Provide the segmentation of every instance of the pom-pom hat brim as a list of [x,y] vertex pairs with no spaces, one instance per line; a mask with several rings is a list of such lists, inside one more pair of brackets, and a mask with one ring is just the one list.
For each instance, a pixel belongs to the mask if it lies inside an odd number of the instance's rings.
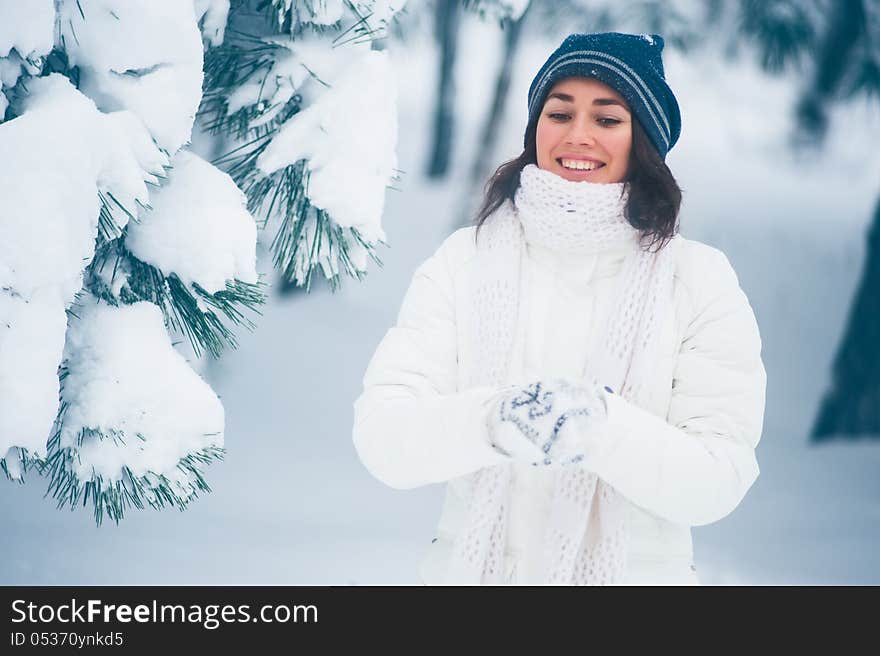
[[661,156],[665,156],[678,140],[681,128],[680,110],[676,98],[665,80],[661,56],[664,40],[658,35],[633,35],[617,33],[571,34],[546,61],[533,80],[529,89],[529,124],[535,121],[553,84],[561,79],[576,76],[594,78],[616,90],[624,99]]

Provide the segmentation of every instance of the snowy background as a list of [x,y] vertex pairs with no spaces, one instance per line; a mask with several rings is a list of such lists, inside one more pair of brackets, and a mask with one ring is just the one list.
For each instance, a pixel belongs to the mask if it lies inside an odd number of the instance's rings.
[[[496,26],[465,15],[457,63],[457,117],[453,175],[440,185],[424,179],[436,84],[437,52],[427,24],[405,41],[388,43],[398,78],[401,181],[387,192],[383,224],[390,247],[379,252],[386,265],[372,268],[364,283],[346,280],[337,294],[318,284],[309,295],[272,296],[254,333],[239,330],[240,347],[201,371],[225,406],[225,461],[206,468],[213,492],[192,503],[187,511],[130,511],[119,525],[106,521],[98,528],[89,509],[59,512],[45,493],[45,480],[32,475],[24,486],[5,482],[0,493],[3,542],[0,575],[1,584],[358,584],[417,583],[417,564],[433,535],[444,489],[439,485],[398,492],[372,479],[357,459],[351,441],[352,406],[370,355],[395,317],[412,272],[457,225],[455,215],[498,63],[502,36]],[[761,475],[740,506],[717,524],[693,529],[697,573],[705,584],[880,584],[880,440],[838,441],[810,447],[806,437],[830,379],[830,366],[863,263],[865,233],[880,186],[880,111],[859,103],[837,108],[827,149],[797,159],[786,146],[799,79],[766,77],[752,65],[666,51],[667,76],[682,105],[683,135],[667,160],[685,193],[681,220],[683,235],[717,246],[728,255],[755,310],[763,338],[768,387],[764,434],[757,451]],[[527,87],[535,71],[565,35],[527,41],[521,48],[495,164],[518,154],[525,124]],[[271,263],[262,245],[258,267],[272,281]]]

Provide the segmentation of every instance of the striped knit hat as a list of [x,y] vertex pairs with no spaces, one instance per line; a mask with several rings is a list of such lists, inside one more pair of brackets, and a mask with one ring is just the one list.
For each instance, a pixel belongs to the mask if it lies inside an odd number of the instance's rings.
[[593,34],[571,34],[550,56],[538,72],[530,85],[528,99],[529,125],[536,121],[547,95],[555,82],[566,77],[577,76],[594,78],[614,89],[623,96],[637,119],[663,159],[678,139],[681,131],[681,119],[678,103],[666,81],[661,57],[664,41],[660,35],[636,35],[617,33],[597,33]]

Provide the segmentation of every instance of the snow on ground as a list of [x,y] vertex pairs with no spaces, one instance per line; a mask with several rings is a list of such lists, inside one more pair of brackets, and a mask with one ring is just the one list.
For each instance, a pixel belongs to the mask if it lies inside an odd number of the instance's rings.
[[[87,510],[60,513],[43,497],[44,484],[33,476],[25,486],[7,485],[0,494],[0,517],[5,533],[0,583],[59,584],[310,584],[417,583],[416,567],[439,516],[442,485],[397,492],[372,479],[357,459],[350,438],[352,403],[360,391],[362,373],[376,345],[393,321],[413,270],[453,228],[460,178],[436,186],[421,179],[430,125],[435,63],[433,51],[414,49],[392,54],[400,73],[400,190],[388,192],[384,225],[391,248],[380,251],[386,266],[372,269],[364,283],[348,282],[336,296],[321,288],[268,305],[255,333],[240,332],[241,347],[205,368],[207,379],[225,404],[227,460],[206,469],[213,491],[181,512],[134,512],[119,525],[96,528]],[[745,66],[731,70],[697,58],[668,57],[667,70],[685,109],[684,133],[668,159],[686,192],[682,221],[684,234],[722,248],[730,258],[759,318],[768,373],[768,400],[764,435],[757,451],[762,474],[739,507],[721,522],[694,529],[696,566],[704,584],[879,584],[880,564],[875,548],[880,538],[880,441],[837,442],[810,448],[805,438],[828,380],[828,371],[862,264],[864,231],[876,198],[880,155],[869,150],[880,121],[858,108],[845,108],[840,118],[847,124],[825,156],[794,161],[780,145],[791,88],[753,73]],[[483,50],[501,40],[492,25],[482,26],[468,17],[459,60],[460,135],[454,161],[466,169],[498,56]],[[521,143],[526,93],[532,74],[558,42],[533,41],[522,51],[496,162],[513,155]],[[259,270],[269,270],[265,254]]]

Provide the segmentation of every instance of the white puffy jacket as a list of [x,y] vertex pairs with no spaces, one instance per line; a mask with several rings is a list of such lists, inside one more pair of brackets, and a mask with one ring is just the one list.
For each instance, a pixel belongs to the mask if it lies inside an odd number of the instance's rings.
[[[627,497],[630,540],[626,583],[697,584],[690,527],[715,522],[733,511],[760,473],[754,452],[762,431],[766,378],[761,356],[761,341],[753,312],[725,255],[701,242],[679,238],[674,277],[674,309],[662,331],[662,354],[653,369],[648,402],[641,408],[616,395],[609,396],[607,426],[591,440],[584,465]],[[446,496],[437,531],[422,561],[419,574],[424,583],[442,583],[451,545],[465,520],[462,475],[506,461],[486,440],[487,401],[498,391],[492,387],[464,388],[472,358],[464,331],[475,258],[474,227],[455,231],[415,273],[396,322],[381,341],[365,373],[363,394],[355,401],[353,441],[362,463],[377,479],[398,490],[447,481]],[[583,376],[589,346],[613,300],[614,280],[622,268],[625,252],[570,256],[527,243],[527,316],[519,321],[514,357],[519,359],[514,370],[525,372],[524,382],[556,376]],[[514,470],[506,564],[513,581],[530,583],[551,488],[550,471],[519,464]]]

